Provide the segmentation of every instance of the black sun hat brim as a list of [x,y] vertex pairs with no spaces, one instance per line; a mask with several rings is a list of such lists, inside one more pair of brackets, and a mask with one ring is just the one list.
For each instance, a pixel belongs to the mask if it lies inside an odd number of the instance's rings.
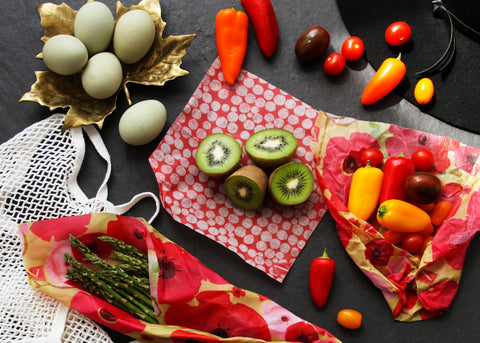
[[[432,1],[398,0],[336,0],[345,25],[350,34],[361,38],[365,45],[365,58],[376,70],[387,57],[396,57],[400,51],[407,68],[407,74],[395,91],[420,108],[424,112],[452,125],[471,132],[480,133],[479,107],[480,97],[480,37],[468,31],[454,19],[453,31],[456,49],[451,62],[443,71],[427,75],[433,81],[435,88],[435,96],[428,105],[418,105],[414,98],[414,88],[420,77],[414,74],[431,66],[440,59],[449,45],[450,29],[448,18],[444,13],[434,12]],[[476,0],[444,1],[437,2],[472,29],[480,32],[480,1]],[[392,22],[403,21],[408,23],[412,30],[412,38],[406,45],[398,47],[390,47],[385,40],[385,30]]]

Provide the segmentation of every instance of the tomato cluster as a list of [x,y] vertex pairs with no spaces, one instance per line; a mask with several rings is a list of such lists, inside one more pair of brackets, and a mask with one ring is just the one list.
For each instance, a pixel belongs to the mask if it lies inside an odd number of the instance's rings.
[[361,38],[353,36],[346,39],[343,43],[341,49],[341,53],[337,52],[333,52],[328,56],[323,65],[325,73],[329,75],[334,76],[338,75],[342,73],[346,66],[346,61],[355,61],[359,59],[363,56],[364,52],[364,44]]
[[[412,254],[421,256],[428,245],[432,243],[436,228],[441,225],[451,212],[452,207],[451,203],[441,198],[444,186],[440,178],[429,171],[433,168],[435,161],[433,153],[429,150],[424,148],[416,150],[410,158],[402,156],[392,156],[385,160],[382,152],[376,148],[367,148],[362,151],[361,158],[364,168],[379,169],[383,163],[384,175],[380,180],[376,178],[364,179],[363,182],[368,182],[371,189],[375,195],[369,194],[365,196],[365,190],[358,192],[355,187],[354,182],[359,182],[355,175],[357,171],[366,175],[360,168],[354,173],[350,189],[348,207],[351,212],[361,218],[366,220],[370,218],[370,213],[363,218],[359,214],[365,213],[364,209],[369,206],[368,201],[373,202],[376,209],[376,218],[383,236],[387,241],[402,248]],[[356,197],[362,197],[358,201],[352,200],[355,192],[362,195]],[[376,186],[375,183],[382,183]]]
[[[326,29],[318,25],[315,25],[304,31],[297,41],[295,47],[295,53],[298,60],[303,63],[310,63],[319,59],[328,47],[330,42],[330,35]],[[337,52],[334,52],[329,55],[324,62],[324,71],[329,75],[338,75],[342,73],[346,66],[346,61],[355,61],[361,58],[364,52],[364,42],[358,37],[353,36],[346,39],[342,44],[341,53]]]

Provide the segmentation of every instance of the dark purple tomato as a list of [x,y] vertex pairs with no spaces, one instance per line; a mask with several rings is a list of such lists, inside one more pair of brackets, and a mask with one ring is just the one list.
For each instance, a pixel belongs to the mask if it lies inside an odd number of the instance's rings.
[[295,46],[295,54],[299,61],[305,63],[309,63],[314,61],[320,58],[327,48],[330,42],[330,34],[322,27],[317,25],[309,28],[299,37]]
[[420,171],[412,174],[408,177],[405,183],[405,191],[408,198],[414,202],[420,204],[428,204],[436,201],[440,196],[442,192],[442,183],[440,179],[436,176],[428,172]]

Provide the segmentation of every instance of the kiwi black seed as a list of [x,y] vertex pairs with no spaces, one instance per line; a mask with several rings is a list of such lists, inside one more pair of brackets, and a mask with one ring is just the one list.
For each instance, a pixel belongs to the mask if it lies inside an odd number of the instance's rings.
[[290,162],[275,169],[270,175],[268,184],[269,188],[269,193],[276,202],[283,205],[296,205],[305,202],[313,191],[314,181],[313,173],[307,165],[299,162]]
[[283,129],[275,128],[270,128],[259,131],[248,138],[245,144],[245,150],[249,157],[253,160],[255,164],[263,168],[267,168],[272,169],[288,162],[295,156],[298,144],[297,140],[291,132]]
[[258,208],[262,205],[267,189],[267,184],[268,178],[264,171],[259,167],[252,165],[247,165],[237,170],[225,180],[225,188],[227,196],[234,205],[245,210],[254,210]]
[[216,177],[220,177],[228,175],[239,166],[241,160],[242,150],[239,143],[230,135],[222,133],[215,133],[209,135],[201,141],[196,152],[195,157],[197,165],[201,171],[210,176]]

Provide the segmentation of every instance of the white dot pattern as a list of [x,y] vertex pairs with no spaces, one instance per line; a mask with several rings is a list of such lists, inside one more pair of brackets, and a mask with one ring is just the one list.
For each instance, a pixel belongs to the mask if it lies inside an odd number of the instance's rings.
[[[313,193],[306,203],[292,207],[278,206],[268,197],[260,209],[253,211],[244,211],[233,206],[226,196],[222,180],[210,178],[198,170],[194,157],[199,142],[211,133],[220,132],[231,134],[243,146],[248,137],[261,129],[275,127],[289,130],[296,136],[299,145],[295,159],[313,167],[313,156],[309,146],[316,132],[314,124],[318,111],[253,74],[242,70],[235,86],[229,86],[224,81],[219,60],[216,59],[187,104],[149,159],[159,185],[161,201],[166,210],[175,220],[216,241],[237,254],[249,264],[263,271],[273,278],[281,282],[325,213],[327,208],[319,187],[315,185]],[[242,162],[243,166],[252,163],[244,152]]]

